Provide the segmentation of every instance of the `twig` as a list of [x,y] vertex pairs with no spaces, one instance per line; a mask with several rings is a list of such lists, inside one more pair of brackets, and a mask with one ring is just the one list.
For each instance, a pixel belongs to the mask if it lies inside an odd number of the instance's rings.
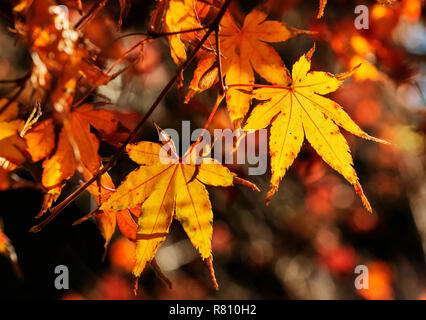
[[28,71],[25,75],[19,78],[13,79],[8,79],[0,80],[0,84],[19,83],[17,84],[24,82],[22,81],[26,81],[29,78],[30,74]]

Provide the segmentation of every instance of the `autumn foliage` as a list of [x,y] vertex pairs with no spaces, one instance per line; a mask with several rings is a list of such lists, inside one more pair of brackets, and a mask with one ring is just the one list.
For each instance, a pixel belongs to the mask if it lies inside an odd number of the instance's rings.
[[[268,128],[268,143],[268,161],[271,175],[264,205],[272,203],[282,180],[308,143],[322,160],[349,182],[365,208],[359,215],[374,214],[375,201],[369,202],[354,167],[350,144],[341,130],[391,149],[388,136],[379,134],[380,139],[366,133],[375,125],[374,119],[365,130],[350,117],[347,106],[337,103],[330,94],[344,90],[343,81],[393,81],[407,84],[413,69],[398,58],[402,53],[390,45],[385,30],[378,28],[364,34],[354,29],[351,22],[338,22],[329,26],[322,20],[327,14],[327,0],[316,3],[318,11],[313,14],[311,28],[305,30],[268,17],[272,9],[280,6],[281,1],[266,1],[245,14],[231,0],[158,0],[149,8],[150,18],[143,32],[126,33],[126,17],[132,9],[132,0],[108,1],[88,1],[23,0],[11,2],[11,31],[17,42],[25,47],[30,57],[30,66],[19,79],[6,79],[0,84],[13,86],[0,101],[0,190],[31,187],[43,193],[44,201],[36,217],[45,219],[31,228],[32,233],[40,231],[55,217],[87,190],[96,204],[94,209],[75,222],[75,226],[94,217],[105,242],[106,251],[117,228],[124,237],[135,243],[132,269],[137,289],[137,280],[149,264],[163,280],[169,283],[155,259],[158,248],[167,238],[173,220],[177,220],[207,266],[214,286],[218,288],[213,267],[212,243],[214,215],[207,186],[220,187],[240,186],[253,193],[252,197],[261,197],[259,188],[235,166],[226,167],[198,148],[202,141],[202,136],[180,155],[160,122],[156,127],[160,142],[138,141],[140,130],[148,126],[151,116],[175,84],[185,109],[206,93],[212,96],[204,127],[208,132],[220,116],[228,117],[227,128],[243,130],[243,136],[257,130]],[[140,101],[145,107],[142,116],[134,116],[130,122],[123,109],[111,107],[111,103],[99,90],[121,77],[129,77],[140,69],[149,74],[150,45],[161,39],[167,39],[175,71],[170,80],[152,102]],[[397,14],[406,15],[413,20],[418,19],[421,1],[404,1],[400,6],[391,7],[375,3],[371,18],[396,24]],[[326,46],[333,51],[343,67],[334,75],[327,69],[315,69],[316,43]],[[276,48],[290,46],[297,37],[304,37],[311,42],[311,49],[294,57],[283,57]],[[110,171],[119,168],[120,160],[129,158],[138,166],[120,181],[113,182]],[[7,237],[0,231],[0,253],[7,255],[18,269],[16,255]],[[99,14],[111,7],[118,7],[114,20],[103,21]],[[301,180],[309,179],[309,168],[296,167]],[[381,65],[381,71],[369,57],[376,55]],[[376,282],[382,269],[375,267],[374,274]],[[127,48],[124,44],[128,38],[136,39]],[[363,296],[370,299],[375,292],[364,292]],[[20,98],[28,89],[30,98]],[[162,151],[166,145],[170,151],[165,155]],[[19,172],[26,172],[25,179],[18,176]],[[308,203],[314,197],[307,191]],[[114,252],[113,261],[121,261]],[[386,290],[380,297],[390,297]],[[400,73],[393,72],[396,63]],[[66,5],[70,12],[64,10],[60,5]],[[290,60],[292,68],[285,67]]]

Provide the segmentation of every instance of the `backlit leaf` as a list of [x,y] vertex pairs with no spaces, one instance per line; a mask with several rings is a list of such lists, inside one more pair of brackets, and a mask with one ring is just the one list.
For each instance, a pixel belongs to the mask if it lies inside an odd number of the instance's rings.
[[[282,22],[266,20],[268,14],[256,9],[247,15],[241,28],[236,23],[230,13],[226,13],[221,22],[221,27],[219,36],[221,49],[223,70],[225,78],[225,85],[248,84],[254,84],[254,71],[267,81],[276,84],[287,84],[290,80],[288,71],[279,55],[269,43],[276,43],[285,41],[292,37],[305,31],[295,29],[287,26]],[[231,119],[238,127],[249,108],[251,97],[251,87],[240,87],[246,91],[243,93],[237,86],[227,90],[226,100]],[[200,92],[213,85],[214,81],[209,81],[207,85],[203,81],[203,75],[214,66],[216,59],[214,54],[210,53],[202,56],[194,73],[194,78],[191,83],[189,97],[196,92]],[[210,40],[214,43],[214,39]]]
[[267,126],[271,123],[270,151],[272,172],[271,183],[271,189],[267,196],[267,203],[278,188],[279,182],[293,162],[299,152],[305,137],[320,156],[333,168],[344,176],[354,187],[356,191],[360,196],[366,208],[371,212],[371,208],[363,192],[356,173],[354,169],[349,147],[345,139],[339,130],[339,126],[352,133],[366,139],[383,143],[387,142],[369,136],[358,127],[344,110],[335,102],[322,95],[335,91],[352,72],[337,75],[333,75],[325,72],[310,71],[313,49],[300,58],[293,66],[292,73],[293,82],[288,86],[271,86],[254,90],[253,97],[264,102],[254,108],[244,127],[245,130],[253,129],[258,130]]

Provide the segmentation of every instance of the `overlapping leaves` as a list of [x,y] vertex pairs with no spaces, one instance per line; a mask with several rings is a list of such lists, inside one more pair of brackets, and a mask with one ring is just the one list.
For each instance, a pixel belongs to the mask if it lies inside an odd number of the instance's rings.
[[[21,138],[20,133],[24,126],[24,121],[18,118],[18,113],[19,111],[17,102],[11,102],[6,99],[0,99],[0,160],[2,157],[2,165],[1,165],[3,173],[2,175],[6,175],[7,169],[14,168],[14,166],[22,164],[26,159],[27,155],[25,151],[26,148],[25,141]],[[3,165],[5,160],[10,164]]]
[[[305,32],[288,26],[281,22],[266,20],[267,14],[259,10],[255,9],[246,16],[243,24],[240,28],[229,11],[226,13],[220,23],[219,45],[225,85],[238,84],[254,84],[254,70],[263,78],[272,83],[277,83],[285,84],[289,82],[288,72],[281,58],[275,50],[269,43],[283,42],[296,35]],[[209,89],[217,80],[218,74],[216,38],[212,35],[205,45],[204,52],[200,53],[199,61],[190,85],[190,91],[187,97],[187,101],[196,93]],[[177,31],[188,30],[201,26],[198,11],[194,10],[197,1],[191,0],[171,1],[167,11],[165,24],[168,30]],[[250,92],[243,92],[235,88],[230,88],[226,94],[226,100],[231,119],[238,128],[249,108],[251,97]],[[186,57],[183,35],[170,37],[170,45],[173,58],[177,64]],[[183,21],[180,15],[184,7],[187,13]],[[174,7],[182,7],[182,10],[178,10]],[[204,6],[204,14],[208,9]]]

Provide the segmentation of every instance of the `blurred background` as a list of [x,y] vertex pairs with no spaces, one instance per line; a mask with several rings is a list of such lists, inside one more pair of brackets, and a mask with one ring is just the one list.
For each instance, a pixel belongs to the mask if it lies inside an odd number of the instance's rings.
[[[74,227],[70,224],[92,211],[93,199],[86,193],[67,208],[42,232],[34,234],[28,231],[37,221],[34,217],[40,209],[43,198],[40,192],[29,189],[0,191],[0,214],[6,234],[15,249],[20,271],[5,257],[0,255],[0,298],[92,299],[426,299],[426,181],[425,177],[426,109],[424,97],[426,90],[426,32],[423,0],[380,1],[390,3],[385,7],[374,1],[329,0],[323,19],[316,19],[319,1],[276,0],[254,1],[232,1],[231,10],[239,23],[254,6],[262,5],[270,12],[269,19],[278,20],[297,28],[318,31],[315,36],[302,35],[274,46],[289,67],[316,43],[312,69],[340,73],[362,62],[360,70],[330,97],[338,102],[366,133],[392,142],[392,146],[381,145],[344,133],[352,152],[355,168],[374,211],[371,215],[363,208],[351,185],[322,161],[306,141],[299,156],[283,180],[268,208],[264,199],[269,188],[270,169],[264,176],[247,176],[247,166],[228,166],[233,171],[257,184],[262,191],[259,195],[244,187],[208,188],[214,214],[213,252],[216,275],[221,290],[216,291],[210,282],[208,270],[178,223],[173,223],[169,234],[156,255],[158,264],[173,284],[171,291],[151,269],[146,269],[139,282],[140,292],[136,297],[132,292],[132,275],[134,244],[116,231],[103,261],[104,241],[93,220]],[[119,119],[129,127],[134,126],[173,74],[176,67],[170,57],[167,40],[162,39],[145,46],[144,58],[128,71],[97,91],[111,100],[110,110],[120,110]],[[111,45],[111,40],[123,34],[145,31],[156,1],[133,0],[120,33],[115,25],[119,15],[118,1],[111,1],[84,30],[86,36],[101,49],[112,48],[122,53],[141,38],[128,37]],[[187,106],[177,88],[170,92],[151,118],[163,128],[173,128],[180,132],[183,120],[191,120],[191,129],[202,128],[214,104],[216,92],[214,88],[196,96]],[[3,1],[0,5],[0,79],[15,79],[29,69],[31,60],[27,49],[15,41],[9,19],[13,1]],[[67,265],[70,273],[70,289],[61,291],[54,288],[56,265]],[[136,165],[124,156],[110,173],[117,185]],[[360,4],[368,5],[370,29],[355,30],[355,7]],[[369,289],[357,290],[354,285],[356,265],[366,265],[369,269]],[[210,129],[232,127],[226,109],[223,105],[215,116]],[[159,141],[153,125],[151,121],[143,127],[139,140]],[[79,20],[74,1],[57,1],[70,7],[71,21]],[[59,201],[79,184],[78,177],[69,182]],[[185,73],[185,89],[191,78],[192,65]],[[100,152],[111,154],[111,146],[103,144]],[[29,98],[29,90],[18,99],[24,104]],[[8,87],[1,85],[0,93],[6,94]],[[95,1],[82,1],[88,6]],[[113,63],[106,58],[105,66]]]

